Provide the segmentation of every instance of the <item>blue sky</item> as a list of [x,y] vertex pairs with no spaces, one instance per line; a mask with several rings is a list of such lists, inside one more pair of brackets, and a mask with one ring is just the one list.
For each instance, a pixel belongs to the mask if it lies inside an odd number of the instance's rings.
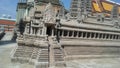
[[[0,0],[0,17],[4,14],[9,15],[13,16],[11,17],[14,18],[16,17],[16,8],[18,0]],[[61,0],[64,4],[64,6],[68,9],[69,9],[70,3],[71,0]],[[120,0],[112,0],[119,3],[120,3]]]

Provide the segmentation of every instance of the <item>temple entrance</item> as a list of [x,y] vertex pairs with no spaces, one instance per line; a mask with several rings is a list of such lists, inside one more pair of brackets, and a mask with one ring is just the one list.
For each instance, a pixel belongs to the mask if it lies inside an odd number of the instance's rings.
[[47,29],[47,35],[50,36],[52,35],[52,26],[48,26]]

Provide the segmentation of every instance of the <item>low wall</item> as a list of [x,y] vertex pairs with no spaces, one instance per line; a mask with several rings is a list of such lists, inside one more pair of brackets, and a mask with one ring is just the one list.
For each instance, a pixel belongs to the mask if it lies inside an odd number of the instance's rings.
[[85,58],[98,58],[102,57],[100,58],[111,57],[120,57],[120,45],[117,44],[120,44],[120,42],[118,40],[114,41],[110,40],[104,41],[106,40],[102,41],[104,40],[84,40],[86,39],[82,40],[84,39],[79,40],[81,39],[77,40],[70,39],[68,40],[69,39],[65,40],[61,39],[61,44],[63,48],[66,55],[66,58],[69,59]]

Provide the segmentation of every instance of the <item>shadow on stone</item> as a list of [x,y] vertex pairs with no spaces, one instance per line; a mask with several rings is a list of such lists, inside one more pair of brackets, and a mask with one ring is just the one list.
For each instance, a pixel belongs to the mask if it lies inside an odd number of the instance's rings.
[[0,46],[8,44],[16,43],[16,41],[13,41],[9,40],[7,41],[0,41]]
[[0,40],[5,36],[5,32],[1,32],[3,33],[0,33]]

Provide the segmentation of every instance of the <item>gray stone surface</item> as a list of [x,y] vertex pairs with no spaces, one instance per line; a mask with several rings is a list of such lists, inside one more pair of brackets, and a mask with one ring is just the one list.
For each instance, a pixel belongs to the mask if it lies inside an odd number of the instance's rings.
[[119,68],[120,66],[120,58],[103,58],[101,59],[81,59],[67,62],[68,68]]
[[[97,59],[82,59],[70,61],[67,61],[67,65],[68,67],[66,68],[119,68],[120,66],[120,58],[104,58],[100,59],[101,58]],[[10,43],[12,44],[0,45],[0,68],[34,68],[33,65],[26,64],[16,63],[12,63],[11,60],[10,56],[13,49],[14,48],[18,45],[15,43]]]
[[11,60],[10,56],[13,49],[14,48],[18,45],[16,43],[12,43],[10,44],[0,45],[0,68],[33,68],[33,66],[28,64],[12,63]]

